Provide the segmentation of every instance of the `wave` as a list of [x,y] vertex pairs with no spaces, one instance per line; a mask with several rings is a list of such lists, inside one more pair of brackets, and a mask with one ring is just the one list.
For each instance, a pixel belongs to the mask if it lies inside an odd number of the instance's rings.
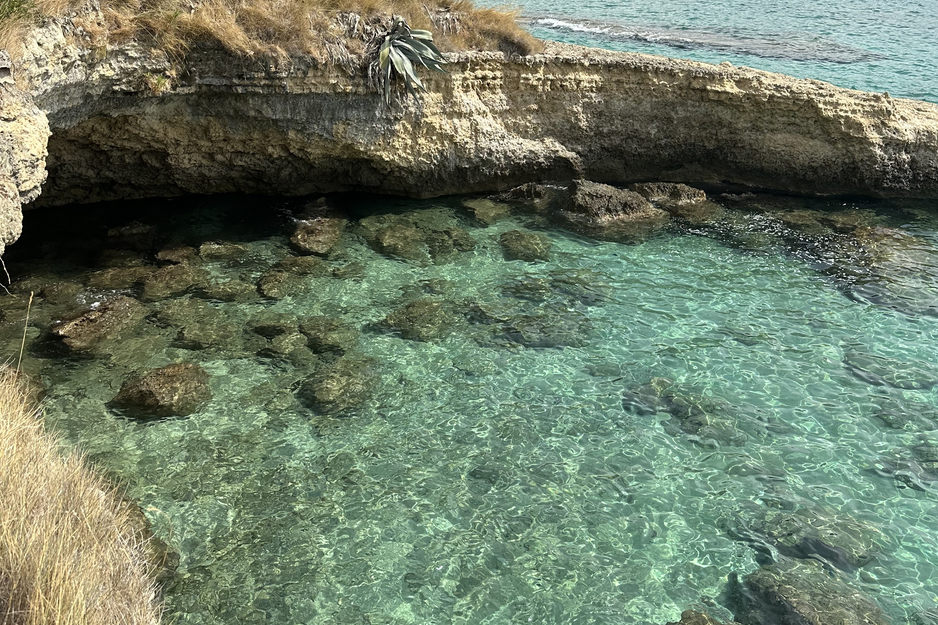
[[577,34],[610,41],[630,41],[667,46],[679,49],[704,49],[740,55],[747,55],[765,58],[846,64],[884,59],[883,55],[819,38],[815,36],[784,33],[752,35],[729,32],[694,30],[675,30],[629,26],[611,22],[541,16],[526,16],[521,19],[524,24],[556,31]]

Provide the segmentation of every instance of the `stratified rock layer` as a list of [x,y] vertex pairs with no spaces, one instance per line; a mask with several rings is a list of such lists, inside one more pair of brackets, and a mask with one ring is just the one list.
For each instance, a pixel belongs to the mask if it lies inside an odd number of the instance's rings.
[[[59,20],[36,31],[23,56],[22,72],[51,124],[49,179],[40,202],[49,204],[186,193],[253,192],[295,195],[350,190],[421,196],[499,190],[532,181],[585,179],[610,183],[656,180],[706,184],[727,183],[809,194],[849,193],[879,196],[938,197],[938,106],[747,69],[549,43],[542,55],[506,58],[501,52],[450,54],[449,73],[423,77],[429,91],[421,100],[384,107],[381,96],[366,85],[365,77],[300,56],[284,61],[240,57],[216,50],[194,49],[180,66],[171,66],[165,55],[133,43],[97,52],[82,49],[66,37],[69,20]],[[169,88],[157,95],[147,86],[146,76],[163,76]]]

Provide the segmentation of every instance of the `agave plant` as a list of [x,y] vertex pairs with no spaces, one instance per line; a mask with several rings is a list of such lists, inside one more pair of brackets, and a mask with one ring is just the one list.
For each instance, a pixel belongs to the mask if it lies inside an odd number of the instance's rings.
[[446,62],[432,40],[432,32],[425,30],[411,29],[403,18],[395,17],[393,26],[380,46],[378,58],[384,90],[385,102],[390,105],[390,87],[392,75],[395,73],[402,78],[409,93],[416,98],[417,94],[414,85],[422,91],[428,91],[417,75],[415,65],[417,64],[434,71],[445,72],[442,66]]

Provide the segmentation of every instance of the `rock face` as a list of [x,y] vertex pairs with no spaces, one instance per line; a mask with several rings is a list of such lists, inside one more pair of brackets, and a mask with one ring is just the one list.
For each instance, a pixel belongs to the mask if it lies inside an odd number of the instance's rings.
[[13,82],[10,59],[5,51],[0,51],[0,256],[4,252],[6,245],[16,240],[21,233],[22,223],[21,205],[30,202],[39,196],[41,184],[46,180],[45,162],[47,151],[47,142],[50,132],[45,114],[36,107],[30,97],[18,89]]
[[[449,73],[423,76],[430,94],[384,111],[380,95],[369,89],[364,78],[301,56],[282,61],[236,56],[217,50],[193,49],[180,67],[173,67],[165,55],[135,43],[112,47],[103,60],[67,38],[68,20],[52,21],[33,33],[21,61],[21,75],[51,123],[49,179],[40,202],[49,204],[186,193],[235,192],[306,194],[350,190],[419,196],[500,190],[531,181],[584,178],[613,184],[644,180],[739,184],[790,192],[915,197],[938,197],[938,106],[833,87],[829,84],[748,69],[548,43],[543,54],[507,59],[501,52],[449,54]],[[166,76],[169,88],[155,95],[141,76]]]
[[173,416],[186,416],[196,411],[213,396],[207,382],[210,376],[198,365],[186,363],[169,365],[152,371],[139,378],[133,379],[125,383],[116,397],[112,400],[112,404],[131,416],[139,418],[155,418]]
[[[243,57],[219,50],[196,47],[175,66],[163,51],[128,42],[101,51],[82,48],[71,18],[48,21],[27,36],[17,76],[36,106],[7,79],[0,88],[0,246],[15,239],[20,228],[17,205],[37,198],[48,141],[48,179],[35,206],[192,193],[234,192],[297,195],[351,190],[421,197],[502,190],[533,181],[587,179],[614,184],[648,180],[709,184],[729,183],[786,192],[938,198],[938,106],[747,69],[548,43],[543,54],[507,58],[501,53],[469,52],[449,55],[449,73],[423,76],[430,93],[386,110],[363,76],[302,56],[285,59]],[[328,248],[340,224],[330,223],[325,232],[300,232],[294,245],[316,254]],[[163,77],[169,88],[155,94],[146,77]]]

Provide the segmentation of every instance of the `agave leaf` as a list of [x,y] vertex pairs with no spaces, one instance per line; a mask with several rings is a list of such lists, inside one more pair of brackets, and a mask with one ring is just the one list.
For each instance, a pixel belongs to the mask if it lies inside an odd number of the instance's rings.
[[438,62],[443,60],[432,49],[422,42],[412,39],[402,43],[414,49],[420,56],[428,58]]
[[417,76],[412,62],[395,46],[391,48],[390,55],[391,60],[394,65],[396,71],[405,78],[405,85],[412,81],[418,85],[421,89],[425,89]]
[[415,38],[432,39],[432,34],[429,30],[414,29],[410,29],[410,35]]
[[379,55],[379,65],[382,69],[386,69],[388,66],[389,55],[389,51],[391,47],[391,42],[390,37],[386,37],[380,48]]

